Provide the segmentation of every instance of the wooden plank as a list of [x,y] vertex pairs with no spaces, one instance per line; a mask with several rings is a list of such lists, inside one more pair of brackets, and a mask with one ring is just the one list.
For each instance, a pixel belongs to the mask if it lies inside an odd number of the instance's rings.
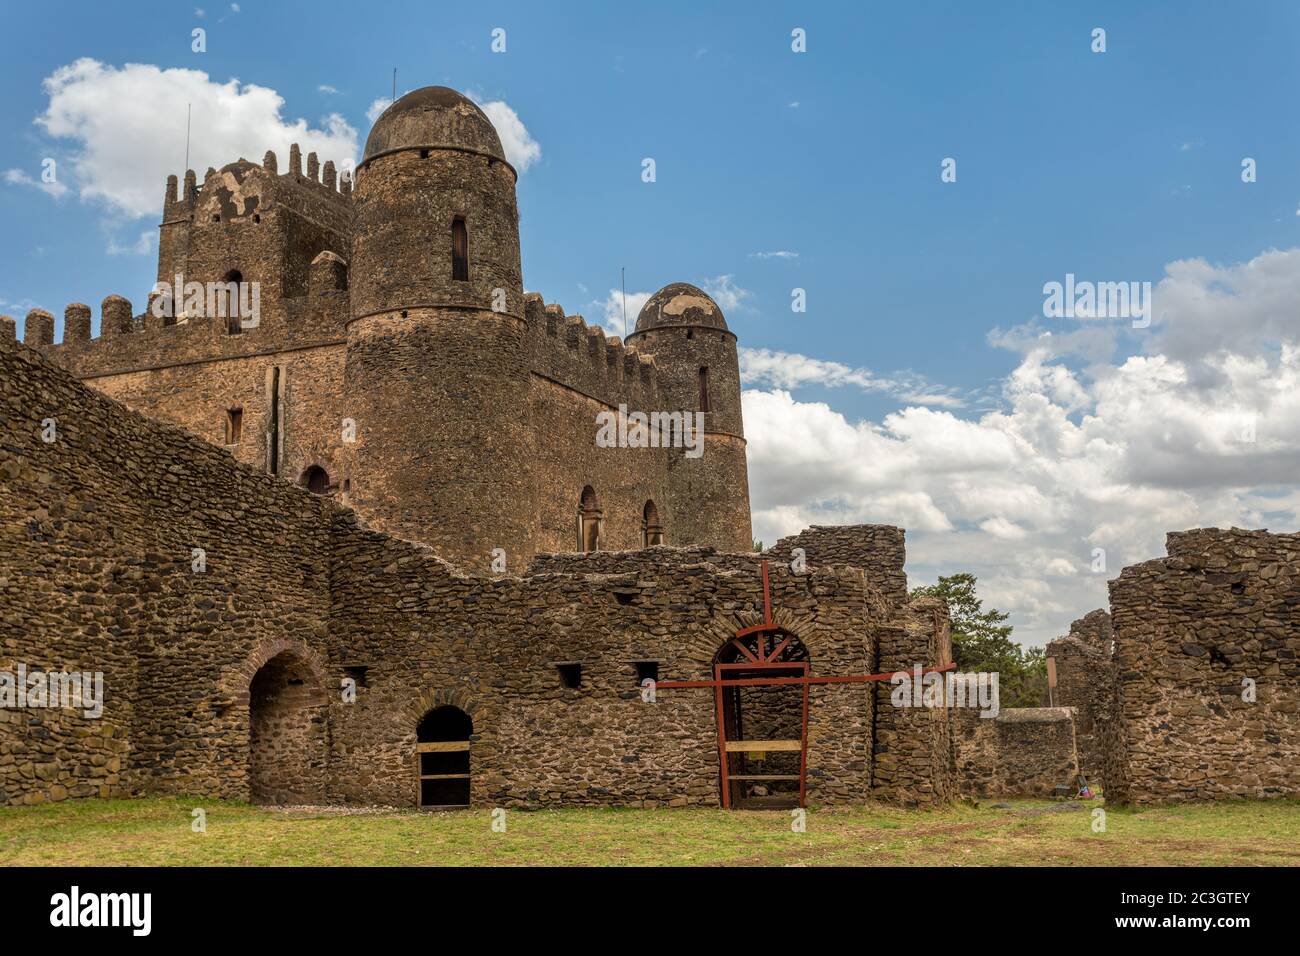
[[469,741],[451,741],[447,742],[437,742],[417,743],[416,753],[442,752],[461,752],[470,750],[470,745]]
[[736,752],[801,751],[802,743],[798,738],[793,740],[773,740],[763,741],[749,740],[727,741],[727,752]]
[[800,775],[796,774],[790,774],[788,775],[731,775],[730,779],[734,781],[740,780],[763,781],[800,781]]
[[451,779],[470,779],[470,774],[436,774],[434,775],[421,775],[419,779],[424,780]]

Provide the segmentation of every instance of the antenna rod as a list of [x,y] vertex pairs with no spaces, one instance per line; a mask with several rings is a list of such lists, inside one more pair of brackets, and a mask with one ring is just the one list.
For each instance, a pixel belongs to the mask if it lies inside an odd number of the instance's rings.
[[186,138],[185,161],[184,170],[188,172],[189,166],[190,140],[191,116],[191,104],[187,102],[187,127]]
[[392,98],[395,103],[396,97],[396,83],[397,69],[395,66],[393,70],[392,87]]

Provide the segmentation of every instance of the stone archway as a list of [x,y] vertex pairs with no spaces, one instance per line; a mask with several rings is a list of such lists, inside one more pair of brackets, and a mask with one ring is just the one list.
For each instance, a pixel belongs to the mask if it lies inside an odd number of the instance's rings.
[[327,702],[323,669],[317,656],[306,645],[286,640],[264,644],[239,671],[239,675],[248,681],[241,696],[248,709],[248,791],[250,802],[257,804],[311,804],[325,802],[326,792],[327,734]]

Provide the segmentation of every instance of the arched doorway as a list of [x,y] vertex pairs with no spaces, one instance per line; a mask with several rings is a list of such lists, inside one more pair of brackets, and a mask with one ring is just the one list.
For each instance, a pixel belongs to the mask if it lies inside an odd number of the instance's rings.
[[[755,684],[719,687],[719,713],[726,742],[725,752],[719,756],[725,761],[728,796],[723,805],[739,808],[780,808],[800,806],[806,755],[807,684]],[[808,676],[810,659],[806,648],[794,634],[774,626],[744,630],[721,647],[714,658],[714,671],[718,678],[726,681],[765,680]]]
[[648,547],[664,544],[664,535],[657,508],[653,500],[648,500],[643,508],[642,531],[642,547]]
[[594,552],[599,550],[602,514],[599,507],[596,494],[592,486],[588,485],[583,488],[580,500],[578,515],[579,550],[583,552]]
[[250,801],[256,804],[310,804],[323,802],[326,749],[325,720],[326,700],[316,672],[299,653],[287,649],[268,660],[254,675],[249,685],[249,779]]
[[417,728],[417,772],[419,792],[419,806],[426,808],[468,807],[470,800],[470,740],[473,730],[472,719],[463,711],[451,705],[444,705],[431,710],[424,715]]
[[312,465],[304,471],[300,479],[301,486],[318,495],[323,495],[329,492],[330,484],[330,479],[325,469],[318,465]]

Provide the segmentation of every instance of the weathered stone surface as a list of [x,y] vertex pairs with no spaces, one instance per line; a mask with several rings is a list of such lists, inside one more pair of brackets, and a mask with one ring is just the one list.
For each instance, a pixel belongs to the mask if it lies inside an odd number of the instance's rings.
[[1167,535],[1168,557],[1128,567],[1110,585],[1114,638],[1112,718],[1103,724],[1106,799],[1144,804],[1205,799],[1295,797],[1300,789],[1300,535],[1240,530],[1199,529]]
[[[664,690],[652,704],[640,699],[640,666],[654,662],[660,680],[712,678],[715,658],[738,630],[762,620],[761,560],[769,559],[774,620],[800,643],[814,675],[862,674],[936,664],[948,660],[947,615],[935,602],[899,603],[873,586],[877,575],[896,581],[903,562],[901,531],[867,526],[839,534],[846,559],[818,554],[824,528],[782,541],[785,548],[807,545],[808,571],[798,575],[778,556],[692,547],[538,555],[529,568],[496,576],[459,569],[427,547],[365,527],[351,510],[246,465],[182,429],[148,420],[85,386],[26,346],[0,342],[0,664],[104,672],[106,700],[101,720],[67,709],[0,709],[0,790],[10,804],[123,794],[181,793],[282,802],[323,800],[412,805],[420,798],[416,728],[431,710],[452,706],[469,717],[469,800],[486,805],[717,805],[716,709],[709,690]],[[811,687],[808,797],[813,802],[845,802],[876,796],[912,803],[944,800],[952,791],[947,711],[898,711],[866,683]],[[759,694],[750,728],[765,735],[793,733],[789,703]],[[581,665],[577,688],[560,680],[560,663]],[[871,552],[879,540],[890,540],[893,569]],[[57,421],[57,440],[41,440],[46,417]]]

